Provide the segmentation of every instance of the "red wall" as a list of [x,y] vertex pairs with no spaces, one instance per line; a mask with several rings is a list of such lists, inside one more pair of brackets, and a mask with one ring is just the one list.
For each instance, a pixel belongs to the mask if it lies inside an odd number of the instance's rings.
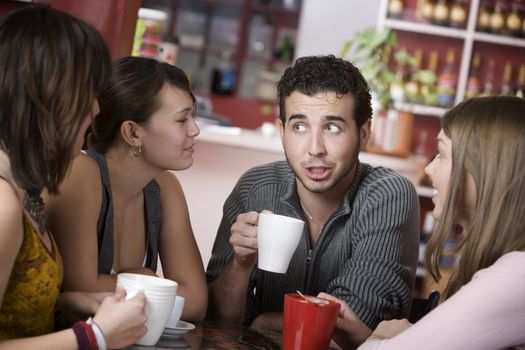
[[132,50],[133,41],[138,11],[140,7],[141,0],[42,0],[31,3],[15,1],[0,0],[0,15],[4,15],[16,9],[32,5],[36,3],[47,5],[66,12],[81,18],[88,22],[98,29],[106,42],[110,51],[112,59],[130,55]]
[[232,96],[222,96],[210,95],[209,97],[213,105],[213,111],[231,119],[234,125],[242,128],[255,129],[261,126],[262,122],[274,122],[278,116],[277,103],[269,103],[254,99],[249,99]]
[[130,55],[131,53],[138,11],[142,0],[78,0],[74,1],[66,0],[50,0],[50,6],[64,11],[84,19],[96,27],[101,33],[109,47],[112,59]]

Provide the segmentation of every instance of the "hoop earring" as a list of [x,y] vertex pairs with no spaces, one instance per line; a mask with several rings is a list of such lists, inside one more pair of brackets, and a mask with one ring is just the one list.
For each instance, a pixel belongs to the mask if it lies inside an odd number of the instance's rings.
[[139,157],[142,151],[140,144],[139,146],[133,146],[130,151],[130,155],[132,160],[135,161],[135,159]]

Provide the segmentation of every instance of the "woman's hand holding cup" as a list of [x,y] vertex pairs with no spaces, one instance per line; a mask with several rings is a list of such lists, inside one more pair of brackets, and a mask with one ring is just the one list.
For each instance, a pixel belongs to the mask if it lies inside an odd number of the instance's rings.
[[120,348],[132,344],[145,335],[147,330],[145,325],[147,320],[145,311],[146,299],[144,293],[138,293],[130,299],[126,300],[126,290],[118,285],[115,294],[104,299],[94,318],[94,322],[99,326],[105,338],[108,348]]

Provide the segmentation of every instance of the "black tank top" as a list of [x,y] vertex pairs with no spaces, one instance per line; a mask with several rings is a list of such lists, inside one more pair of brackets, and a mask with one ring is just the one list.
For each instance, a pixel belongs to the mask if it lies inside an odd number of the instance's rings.
[[[97,224],[98,250],[98,273],[105,274],[110,274],[112,270],[114,251],[114,227],[113,223],[114,217],[111,190],[111,186],[109,178],[107,162],[103,155],[90,150],[84,150],[85,153],[95,159],[98,164],[101,176],[102,184],[102,195],[101,208]],[[146,219],[146,234],[148,239],[146,259],[144,267],[150,268],[155,273],[157,268],[158,246],[161,222],[161,212],[160,187],[156,181],[152,180],[143,190],[144,195]]]

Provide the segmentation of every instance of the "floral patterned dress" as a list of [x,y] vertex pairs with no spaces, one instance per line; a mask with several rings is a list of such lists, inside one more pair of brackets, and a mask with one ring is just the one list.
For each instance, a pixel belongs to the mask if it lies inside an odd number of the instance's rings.
[[58,297],[63,276],[62,260],[53,237],[50,235],[52,243],[52,251],[49,252],[40,238],[38,233],[32,225],[28,218],[24,215],[24,239],[20,250],[17,255],[0,310],[0,340],[5,339],[28,337],[42,335],[53,331],[53,320],[55,304]]

